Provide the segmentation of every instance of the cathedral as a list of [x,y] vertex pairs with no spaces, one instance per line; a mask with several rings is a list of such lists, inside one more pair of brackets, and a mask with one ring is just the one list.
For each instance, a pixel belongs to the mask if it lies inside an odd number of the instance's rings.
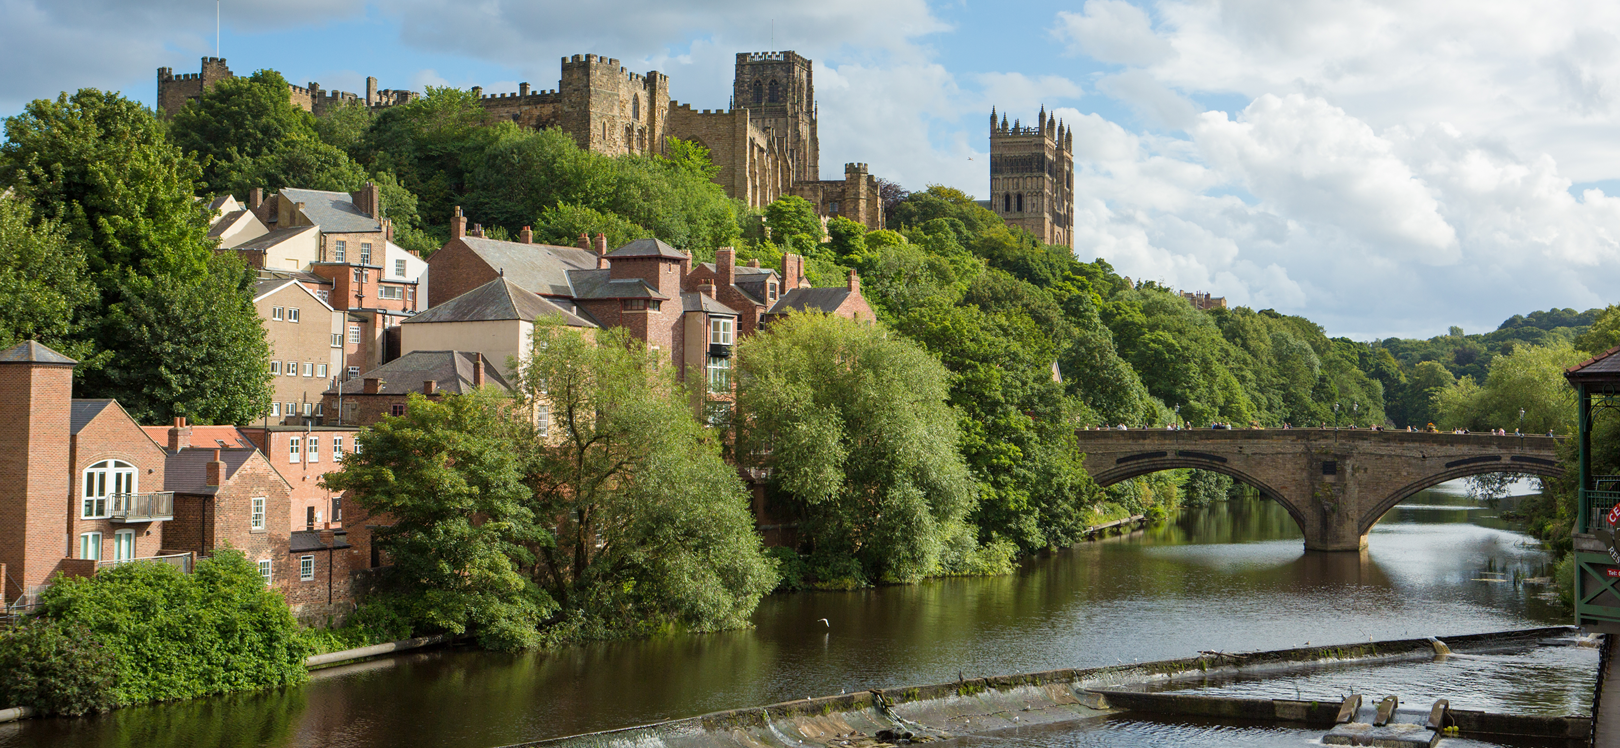
[[1015,119],[1010,126],[1004,113],[998,121],[994,108],[990,115],[990,194],[989,207],[1009,225],[1025,228],[1048,244],[1073,247],[1073,133],[1041,108],[1034,126],[1024,126]]

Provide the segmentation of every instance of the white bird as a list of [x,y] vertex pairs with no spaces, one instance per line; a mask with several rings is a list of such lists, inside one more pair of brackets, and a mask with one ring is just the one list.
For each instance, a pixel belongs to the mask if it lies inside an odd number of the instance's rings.
[[830,622],[826,617],[821,619],[817,619],[817,622],[823,623],[826,627],[830,628]]

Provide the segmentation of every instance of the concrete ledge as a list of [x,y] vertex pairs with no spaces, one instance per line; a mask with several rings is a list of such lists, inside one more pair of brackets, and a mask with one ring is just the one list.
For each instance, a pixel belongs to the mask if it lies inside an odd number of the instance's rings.
[[1129,711],[1149,712],[1158,715],[1195,716],[1277,722],[1299,722],[1314,726],[1327,727],[1336,724],[1342,701],[1306,701],[1223,697],[1204,695],[1107,690],[1097,692],[1104,695],[1109,705]]
[[311,656],[305,659],[306,668],[317,668],[387,654],[421,648],[450,641],[456,637],[446,635],[421,637]]

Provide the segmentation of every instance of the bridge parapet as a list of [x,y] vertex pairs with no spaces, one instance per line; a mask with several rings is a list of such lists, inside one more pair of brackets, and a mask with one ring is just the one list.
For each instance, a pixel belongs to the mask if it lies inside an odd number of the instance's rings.
[[1563,472],[1558,460],[1559,437],[1407,432],[1337,429],[1285,429],[1189,430],[1139,429],[1076,431],[1088,471],[1100,485],[1108,485],[1137,476],[1169,469],[1194,468],[1224,473],[1250,485],[1284,506],[1304,531],[1307,550],[1358,550],[1366,547],[1366,532],[1395,504],[1421,490],[1457,478],[1505,471],[1555,477]]

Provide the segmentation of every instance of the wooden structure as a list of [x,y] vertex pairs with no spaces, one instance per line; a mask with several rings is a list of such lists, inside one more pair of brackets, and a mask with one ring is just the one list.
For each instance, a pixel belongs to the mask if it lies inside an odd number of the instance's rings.
[[1594,425],[1600,418],[1614,418],[1620,404],[1620,346],[1565,371],[1565,377],[1576,390],[1578,401],[1577,449],[1578,453],[1578,511],[1573,541],[1576,563],[1575,597],[1576,623],[1590,630],[1620,635],[1620,550],[1616,549],[1615,529],[1620,519],[1620,475],[1598,474],[1592,458]]

